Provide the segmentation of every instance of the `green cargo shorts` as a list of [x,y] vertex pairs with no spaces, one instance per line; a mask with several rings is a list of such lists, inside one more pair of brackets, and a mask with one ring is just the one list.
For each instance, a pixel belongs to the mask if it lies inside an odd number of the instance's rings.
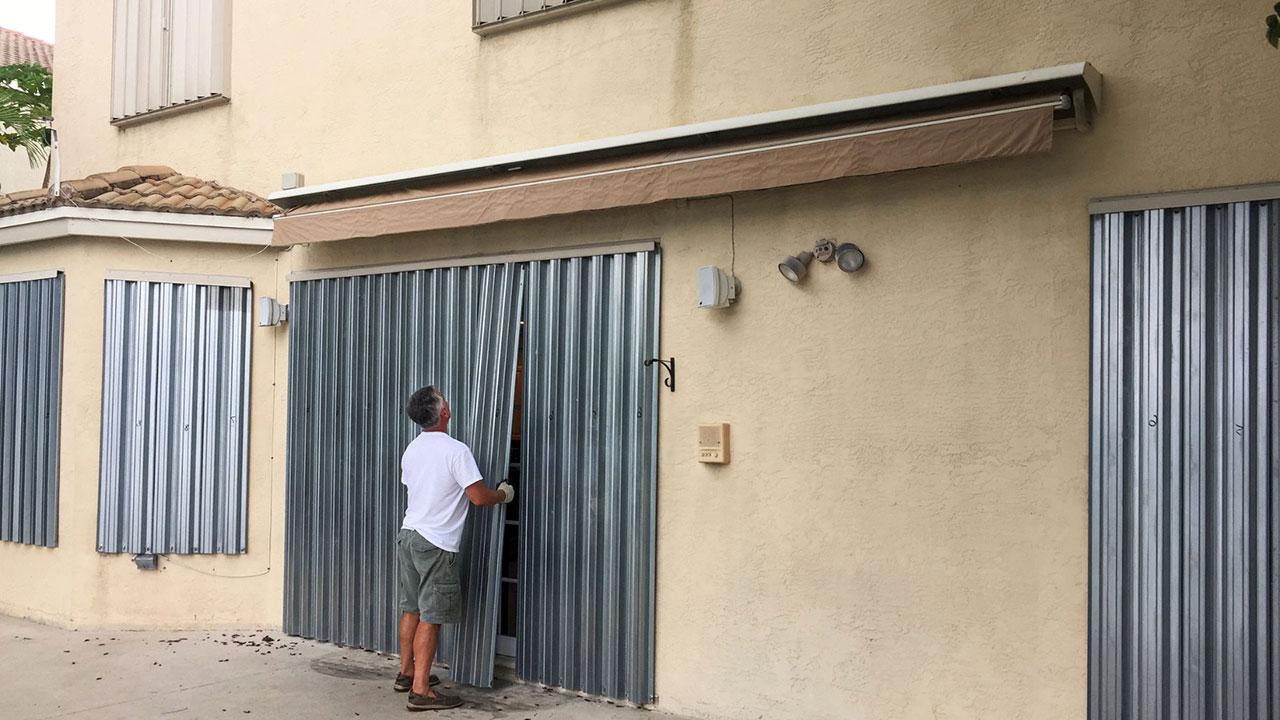
[[456,553],[448,552],[436,547],[414,530],[401,528],[397,537],[397,546],[400,611],[405,612],[417,612],[422,621],[435,624],[453,624],[461,621],[462,611],[461,589],[456,563]]

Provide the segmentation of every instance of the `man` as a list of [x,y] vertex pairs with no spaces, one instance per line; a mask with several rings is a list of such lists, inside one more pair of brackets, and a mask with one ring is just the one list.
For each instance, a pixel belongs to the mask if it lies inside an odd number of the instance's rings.
[[402,667],[393,687],[398,692],[408,692],[407,709],[412,711],[449,709],[462,705],[459,699],[432,690],[439,679],[430,674],[442,624],[460,622],[462,614],[462,598],[456,561],[469,504],[482,507],[511,502],[515,490],[505,481],[494,491],[486,486],[469,447],[446,434],[451,416],[449,402],[433,385],[417,390],[408,401],[407,414],[423,431],[408,445],[402,457],[402,481],[408,491],[408,503],[402,527],[397,538],[401,617],[399,631]]

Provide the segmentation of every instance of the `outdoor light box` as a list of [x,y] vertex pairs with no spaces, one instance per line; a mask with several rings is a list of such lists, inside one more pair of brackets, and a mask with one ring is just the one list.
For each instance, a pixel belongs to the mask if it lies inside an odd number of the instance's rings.
[[258,307],[258,325],[261,327],[270,327],[280,325],[287,321],[288,313],[288,306],[280,303],[271,297],[264,296],[259,298]]
[[737,292],[737,283],[736,279],[715,266],[705,266],[698,269],[698,308],[726,308],[736,300]]

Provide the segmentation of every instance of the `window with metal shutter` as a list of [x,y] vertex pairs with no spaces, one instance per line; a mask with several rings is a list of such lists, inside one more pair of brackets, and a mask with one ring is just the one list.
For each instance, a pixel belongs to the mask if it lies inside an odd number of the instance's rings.
[[57,543],[58,466],[63,312],[63,276],[56,271],[0,276],[0,541],[56,547]]
[[113,62],[112,119],[117,121],[167,108],[225,95],[226,87],[225,49],[226,40],[227,0],[115,0]]
[[102,420],[98,531],[98,551],[112,553],[245,553],[246,533],[251,291],[247,281],[235,286],[131,279],[107,279],[105,297]]
[[497,23],[542,13],[566,6],[581,6],[602,4],[608,0],[473,0],[473,27],[477,29]]

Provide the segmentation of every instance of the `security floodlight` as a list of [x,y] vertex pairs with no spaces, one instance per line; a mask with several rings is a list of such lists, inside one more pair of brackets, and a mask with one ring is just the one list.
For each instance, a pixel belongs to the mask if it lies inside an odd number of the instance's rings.
[[865,262],[865,257],[861,250],[855,245],[851,243],[844,243],[837,248],[835,254],[837,265],[842,271],[850,273],[855,272],[861,269]]
[[814,256],[812,252],[808,251],[802,251],[796,255],[785,258],[778,266],[780,272],[785,278],[794,283],[800,282],[805,276],[807,272],[807,268]]

